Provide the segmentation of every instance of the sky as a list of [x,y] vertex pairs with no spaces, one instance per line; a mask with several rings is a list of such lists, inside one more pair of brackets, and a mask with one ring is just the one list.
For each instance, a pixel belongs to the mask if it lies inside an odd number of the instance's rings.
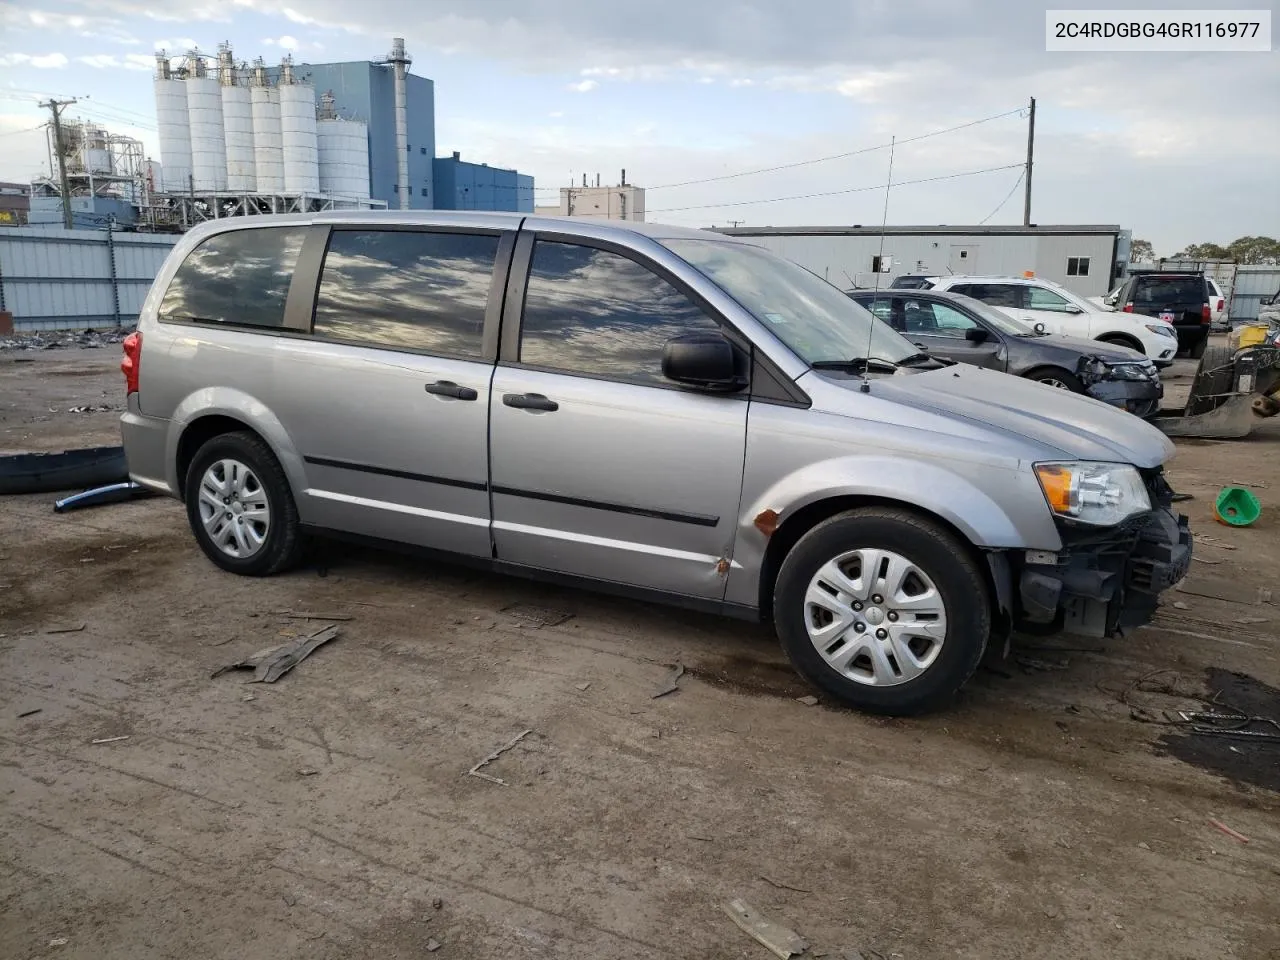
[[[292,54],[299,63],[379,59],[402,34],[416,73],[435,80],[438,151],[535,175],[539,203],[555,203],[556,189],[588,178],[616,184],[625,167],[628,182],[647,187],[648,219],[692,226],[741,225],[879,224],[884,218],[893,137],[889,224],[1020,224],[1029,97],[1037,98],[1032,223],[1117,223],[1169,255],[1192,243],[1280,233],[1280,53],[1046,53],[1043,7],[1019,0],[662,0],[610,4],[564,0],[0,0],[0,180],[27,180],[48,170],[42,98],[81,98],[65,115],[101,121],[114,133],[136,136],[159,158],[151,83],[157,47],[174,54],[230,41],[239,60]],[[1131,0],[1122,7],[1267,8],[1278,25],[1277,0],[1147,4]]]

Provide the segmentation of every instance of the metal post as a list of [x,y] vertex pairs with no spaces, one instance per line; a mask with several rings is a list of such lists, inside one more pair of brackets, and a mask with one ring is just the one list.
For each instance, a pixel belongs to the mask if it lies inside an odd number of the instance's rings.
[[113,215],[107,220],[107,245],[109,278],[112,290],[114,323],[116,327],[120,327],[121,323],[120,302],[117,267],[115,254],[114,233],[115,220]]
[[1032,178],[1036,100],[1030,97],[1027,154],[1024,178],[1024,226],[1031,226],[1031,218]]
[[62,132],[60,111],[61,107],[76,103],[75,99],[60,101],[52,98],[47,102],[39,105],[51,109],[54,137],[55,151],[58,168],[62,201],[64,227],[69,230],[73,228],[73,221],[72,210],[70,206],[70,190],[66,167],[66,162]]

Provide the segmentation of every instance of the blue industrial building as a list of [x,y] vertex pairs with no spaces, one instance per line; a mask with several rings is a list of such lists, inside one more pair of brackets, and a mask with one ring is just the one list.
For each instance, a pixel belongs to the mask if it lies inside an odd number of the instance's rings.
[[459,152],[455,151],[451,157],[442,157],[434,159],[435,205],[438,209],[500,211],[532,213],[534,208],[534,180],[532,176],[523,175],[512,169],[506,169],[461,160]]
[[[462,161],[457,151],[450,157],[435,158],[434,82],[409,72],[406,82],[410,209],[492,210],[532,213],[534,205],[534,178],[509,169]],[[400,207],[395,124],[394,67],[389,64],[357,61],[325,64],[298,63],[293,70],[297,80],[313,84],[317,97],[332,92],[338,116],[368,123],[370,162],[370,196],[394,209]],[[278,80],[279,67],[269,71],[273,81]]]
[[[386,202],[390,208],[399,208],[400,202],[396,150],[394,69],[391,65],[362,61],[322,64],[299,64],[294,67],[295,79],[313,84],[318,99],[324,93],[333,92],[337,114],[343,118],[368,123],[370,162],[370,197]],[[434,81],[410,73],[406,77],[410,209],[431,209],[436,207],[433,168],[435,149]],[[273,81],[278,79],[279,67],[270,71]]]

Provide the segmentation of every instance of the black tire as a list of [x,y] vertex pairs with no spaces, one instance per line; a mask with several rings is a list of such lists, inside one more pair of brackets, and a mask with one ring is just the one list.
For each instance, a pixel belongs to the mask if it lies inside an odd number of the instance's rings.
[[1192,345],[1189,352],[1191,358],[1199,359],[1204,356],[1208,343],[1208,335],[1205,335]]
[[1072,393],[1084,393],[1084,388],[1079,378],[1065,369],[1054,367],[1041,367],[1030,371],[1024,375],[1024,378],[1037,382],[1046,383],[1053,381],[1063,384]]
[[17,494],[51,492],[93,487],[126,481],[130,478],[123,448],[117,446],[77,449],[54,453],[31,453],[0,457],[0,494]]
[[[986,580],[966,545],[940,526],[907,510],[884,507],[867,507],[844,512],[817,525],[798,541],[785,558],[775,587],[774,606],[775,628],[784,649],[796,669],[808,680],[843,703],[870,712],[892,715],[914,715],[945,706],[975,671],[986,648],[991,625],[991,607]],[[875,686],[850,679],[825,662],[806,630],[805,596],[812,578],[826,562],[857,547],[875,547],[896,552],[920,568],[935,583],[945,608],[948,626],[936,660],[916,678],[891,685]]]
[[[296,507],[286,475],[268,445],[257,435],[246,431],[223,434],[212,438],[201,446],[192,460],[184,482],[184,493],[189,522],[198,543],[208,558],[221,568],[244,576],[270,576],[284,571],[296,565],[301,556],[304,544]],[[249,557],[233,557],[218,547],[206,530],[200,516],[199,496],[203,477],[213,462],[226,458],[234,458],[247,466],[258,479],[271,511],[271,519],[263,545]]]
[[1146,355],[1144,347],[1140,342],[1121,335],[1105,335],[1097,338],[1098,342],[1105,343],[1110,345],[1123,347],[1134,350],[1140,354]]

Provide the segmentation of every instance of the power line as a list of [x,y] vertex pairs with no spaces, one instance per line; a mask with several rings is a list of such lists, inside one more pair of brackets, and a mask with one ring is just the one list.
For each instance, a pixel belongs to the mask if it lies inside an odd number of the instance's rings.
[[0,136],[11,136],[21,134],[23,134],[45,129],[49,124],[46,122],[33,127],[20,130],[6,131],[0,131]]
[[1012,196],[1022,182],[1026,172],[1025,166],[1004,198],[991,213],[978,222],[981,225],[985,224],[997,214],[1002,209]]
[[[883,143],[838,154],[735,173],[660,185],[646,188],[649,191],[708,183],[779,171],[817,164],[864,154],[889,148],[892,143]],[[1026,107],[1019,107],[1005,112],[897,141],[898,145],[924,140],[1024,112]]]
[[[732,207],[836,196],[885,189],[885,183],[876,185],[807,194],[752,200],[668,208],[647,209],[645,213],[660,213]],[[1022,162],[957,173],[897,182],[896,187],[955,179],[1021,167]]]

